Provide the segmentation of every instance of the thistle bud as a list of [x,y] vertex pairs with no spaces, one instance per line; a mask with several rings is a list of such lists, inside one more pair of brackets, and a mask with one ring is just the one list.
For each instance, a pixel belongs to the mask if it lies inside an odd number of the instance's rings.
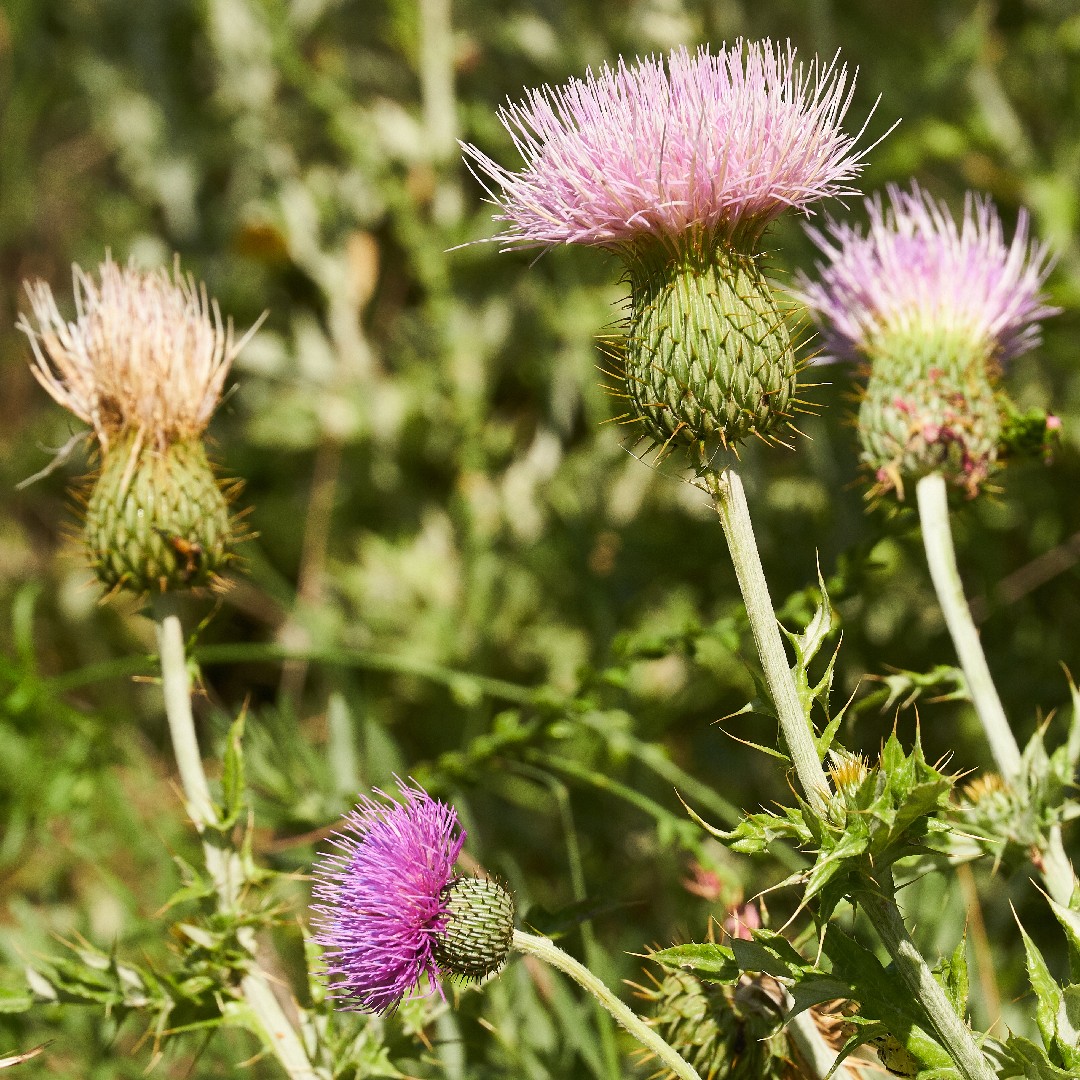
[[443,890],[446,918],[446,928],[435,937],[433,954],[438,965],[447,973],[464,979],[479,980],[499,970],[507,958],[513,933],[515,908],[513,897],[498,881],[486,878],[457,877]]
[[163,269],[142,274],[132,266],[122,269],[107,258],[96,281],[76,266],[74,276],[77,319],[68,323],[61,317],[49,286],[41,282],[26,285],[37,326],[23,316],[18,327],[29,336],[34,355],[33,374],[56,401],[92,427],[99,443],[100,469],[86,503],[85,538],[91,563],[101,582],[109,589],[126,588],[136,592],[161,592],[209,584],[228,560],[233,537],[226,497],[207,457],[201,437],[218,402],[230,364],[246,339],[235,342],[231,324],[224,324],[216,303],[176,266],[171,276]]

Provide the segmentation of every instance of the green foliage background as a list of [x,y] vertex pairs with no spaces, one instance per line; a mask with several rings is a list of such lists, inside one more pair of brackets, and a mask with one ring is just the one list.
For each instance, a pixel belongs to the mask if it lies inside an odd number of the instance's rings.
[[[592,920],[566,937],[610,981],[644,978],[633,952],[704,935],[708,920],[777,876],[708,845],[686,818],[672,788],[718,822],[725,808],[694,781],[750,809],[787,794],[776,764],[731,736],[771,743],[771,723],[735,713],[755,691],[745,665],[752,649],[715,514],[673,461],[641,463],[598,382],[598,336],[618,321],[618,266],[596,250],[507,255],[479,241],[495,232],[482,189],[461,163],[454,139],[473,141],[507,164],[516,158],[494,110],[509,94],[675,45],[771,36],[860,69],[849,123],[872,141],[903,120],[870,156],[865,191],[912,176],[958,209],[968,186],[991,192],[1010,226],[1022,204],[1058,257],[1047,290],[1065,312],[1047,325],[1044,345],[1008,373],[1013,397],[1061,416],[1065,434],[1052,466],[1018,461],[1003,474],[1000,491],[962,509],[955,524],[969,595],[981,598],[983,642],[1020,739],[1069,698],[1058,660],[1080,670],[1080,380],[1075,347],[1080,307],[1080,6],[1061,0],[985,2],[584,0],[394,0],[8,0],[0,10],[0,580],[0,870],[0,954],[4,985],[17,990],[25,961],[83,937],[149,964],[169,964],[160,908],[180,881],[167,853],[195,855],[172,774],[156,686],[132,677],[151,672],[151,625],[125,597],[100,604],[70,536],[76,519],[67,493],[93,466],[79,460],[16,492],[76,430],[28,374],[26,340],[14,330],[24,278],[40,276],[67,297],[70,263],[96,267],[106,253],[155,265],[176,251],[242,330],[269,311],[213,424],[214,452],[227,474],[242,477],[252,539],[229,591],[190,605],[203,663],[202,732],[210,749],[245,705],[257,852],[274,868],[305,873],[316,844],[358,792],[411,774],[460,806],[474,859],[509,880],[532,922],[584,901]],[[828,367],[795,452],[749,449],[750,496],[772,590],[790,620],[811,611],[816,552],[843,625],[838,695],[858,694],[843,740],[875,750],[894,721],[866,676],[953,662],[910,511],[866,510],[853,447],[851,372]],[[431,1051],[408,1037],[401,1016],[387,1026],[412,1075],[605,1076],[593,1047],[593,1014],[520,963],[436,1024]],[[140,1076],[155,1053],[138,1020],[58,1007],[0,1017],[0,1054],[52,1040],[18,1075]],[[1022,992],[1023,953],[1008,902],[1052,955],[1053,931],[1025,872],[988,883],[981,867],[986,932],[979,1020]],[[957,769],[989,764],[967,704],[920,700],[918,713],[928,760],[951,751]],[[158,1076],[225,1077],[255,1049],[240,1036],[194,1036],[166,1045]],[[926,950],[951,951],[967,919],[956,881],[926,881],[907,893]],[[770,231],[770,271],[780,281],[814,257],[797,219]],[[719,874],[720,897],[708,901],[682,887],[695,857]],[[301,878],[278,889],[285,908],[303,913],[307,886]],[[297,957],[292,916],[279,928],[283,955]],[[768,899],[778,926],[794,902],[782,893]],[[917,721],[910,707],[896,721],[908,740]],[[260,1061],[245,1075],[273,1077],[275,1065]],[[1023,1025],[1023,1001],[1005,1015]]]

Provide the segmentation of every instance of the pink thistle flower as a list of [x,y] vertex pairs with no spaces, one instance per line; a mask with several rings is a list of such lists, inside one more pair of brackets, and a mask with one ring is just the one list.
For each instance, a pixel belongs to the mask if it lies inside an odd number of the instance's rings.
[[355,810],[347,814],[333,843],[339,852],[325,854],[315,869],[314,905],[315,939],[324,949],[328,972],[339,978],[330,988],[343,1009],[384,1012],[397,1006],[404,997],[413,995],[425,974],[430,981],[428,992],[441,991],[439,980],[442,973],[435,954],[438,936],[445,933],[452,914],[447,891],[454,880],[454,866],[466,837],[454,809],[430,797],[423,789],[398,782],[402,802],[361,798]]
[[528,90],[524,100],[499,111],[526,165],[520,172],[509,171],[471,144],[462,148],[481,176],[494,184],[493,198],[502,211],[495,218],[509,224],[500,237],[508,247],[573,243],[618,247],[649,236],[664,241],[683,236],[757,239],[766,225],[786,208],[804,209],[819,198],[853,192],[849,185],[863,168],[863,153],[839,126],[851,102],[853,81],[837,62],[796,64],[794,47],[782,50],[771,42],[738,42],[714,55],[707,48],[674,50],[666,61],[654,57],[570,80],[564,87]]
[[818,264],[820,281],[814,282],[800,274],[795,291],[822,330],[829,358],[849,359],[872,354],[881,340],[931,336],[964,343],[970,355],[1006,362],[1036,346],[1040,338],[1039,322],[1059,310],[1046,304],[1041,290],[1050,267],[1046,248],[1030,239],[1028,215],[1021,209],[1012,243],[1006,243],[999,215],[989,198],[969,193],[965,197],[963,217],[959,226],[944,203],[935,201],[913,181],[910,192],[890,184],[887,207],[878,195],[865,201],[870,223],[865,235],[858,226],[830,221],[825,231],[806,229],[827,260]]

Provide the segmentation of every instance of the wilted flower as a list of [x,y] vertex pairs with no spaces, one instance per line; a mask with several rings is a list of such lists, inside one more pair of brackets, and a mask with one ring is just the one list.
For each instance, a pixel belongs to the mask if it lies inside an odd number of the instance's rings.
[[229,367],[245,341],[235,342],[231,324],[224,324],[217,304],[192,277],[182,275],[177,264],[171,276],[164,268],[142,273],[133,266],[120,267],[107,257],[99,271],[99,281],[74,266],[76,321],[68,323],[61,316],[49,285],[39,280],[26,286],[37,328],[24,315],[17,324],[29,337],[35,358],[32,373],[55,400],[92,427],[105,451],[120,437],[135,432],[139,441],[162,450],[169,444],[199,436],[204,431],[219,400]]
[[491,190],[507,228],[500,236],[508,247],[578,243],[612,248],[625,260],[631,293],[624,376],[634,413],[654,440],[730,445],[787,423],[797,368],[784,322],[755,258],[765,225],[788,207],[804,209],[815,200],[845,192],[862,167],[862,154],[839,126],[852,96],[845,67],[795,64],[795,49],[740,41],[714,55],[706,48],[606,68],[560,87],[534,90],[499,112],[526,164],[519,172],[508,171],[472,145],[463,149]]
[[914,182],[909,191],[890,185],[887,207],[878,196],[866,202],[870,223],[866,232],[851,224],[831,222],[825,231],[807,229],[828,260],[818,265],[820,281],[801,277],[796,289],[822,330],[827,355],[870,360],[870,380],[859,418],[864,458],[877,473],[879,489],[903,491],[903,479],[941,470],[951,482],[974,495],[996,461],[1003,407],[996,388],[1000,365],[1038,344],[1040,320],[1055,312],[1041,296],[1049,262],[1044,248],[1030,240],[1027,215],[1021,211],[1012,241],[1006,244],[998,213],[989,199],[968,193],[959,226],[944,204],[934,201]]
[[426,975],[430,992],[439,990],[442,974],[477,979],[500,968],[507,954],[513,927],[513,900],[495,880],[458,877],[453,871],[465,837],[454,809],[430,797],[422,788],[398,782],[402,802],[361,798],[355,810],[346,815],[334,843],[338,851],[325,855],[315,869],[314,906],[317,942],[324,947],[327,969],[336,979],[331,988],[342,1008],[383,1012],[414,995]]
[[228,557],[230,526],[227,503],[208,463],[201,437],[219,400],[228,369],[247,337],[236,342],[231,323],[223,322],[217,303],[178,269],[143,272],[130,265],[123,269],[106,257],[97,279],[74,267],[75,321],[64,321],[48,284],[39,281],[26,286],[36,325],[23,315],[17,325],[29,338],[34,355],[33,374],[55,400],[93,428],[100,445],[101,471],[87,503],[86,538],[95,570],[106,586],[161,591],[208,583]]

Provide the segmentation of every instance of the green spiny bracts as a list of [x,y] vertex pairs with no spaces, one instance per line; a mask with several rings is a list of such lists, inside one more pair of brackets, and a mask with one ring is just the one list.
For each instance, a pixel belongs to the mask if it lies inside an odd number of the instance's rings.
[[515,906],[512,894],[496,880],[485,878],[459,877],[446,886],[444,897],[449,914],[445,931],[437,934],[433,951],[436,962],[445,973],[465,979],[479,980],[499,970],[506,959],[513,935]]
[[995,467],[1002,430],[1001,405],[991,365],[983,355],[973,355],[968,343],[914,333],[907,335],[893,335],[867,349],[873,363],[858,418],[863,461],[873,470],[876,480],[875,495],[894,491],[903,499],[905,483],[939,471],[949,484],[974,497]]
[[629,397],[649,436],[659,444],[678,442],[734,448],[752,435],[768,438],[789,425],[798,368],[784,318],[755,258],[724,243],[701,243],[684,245],[677,254],[667,247],[639,245],[621,252],[626,262],[630,289],[630,315],[625,346],[625,376]]
[[125,588],[138,593],[170,591],[208,585],[228,560],[232,536],[227,501],[209,463],[202,441],[196,438],[168,444],[164,449],[139,446],[132,435],[103,451],[102,467],[86,506],[85,539],[97,576],[108,589]]
[[645,993],[654,1003],[652,1024],[660,1035],[694,1067],[704,1080],[790,1080],[803,1075],[792,1060],[792,1050],[781,1026],[781,988],[766,976],[755,978],[743,975],[735,986],[700,980],[689,972],[669,971],[657,987]]

